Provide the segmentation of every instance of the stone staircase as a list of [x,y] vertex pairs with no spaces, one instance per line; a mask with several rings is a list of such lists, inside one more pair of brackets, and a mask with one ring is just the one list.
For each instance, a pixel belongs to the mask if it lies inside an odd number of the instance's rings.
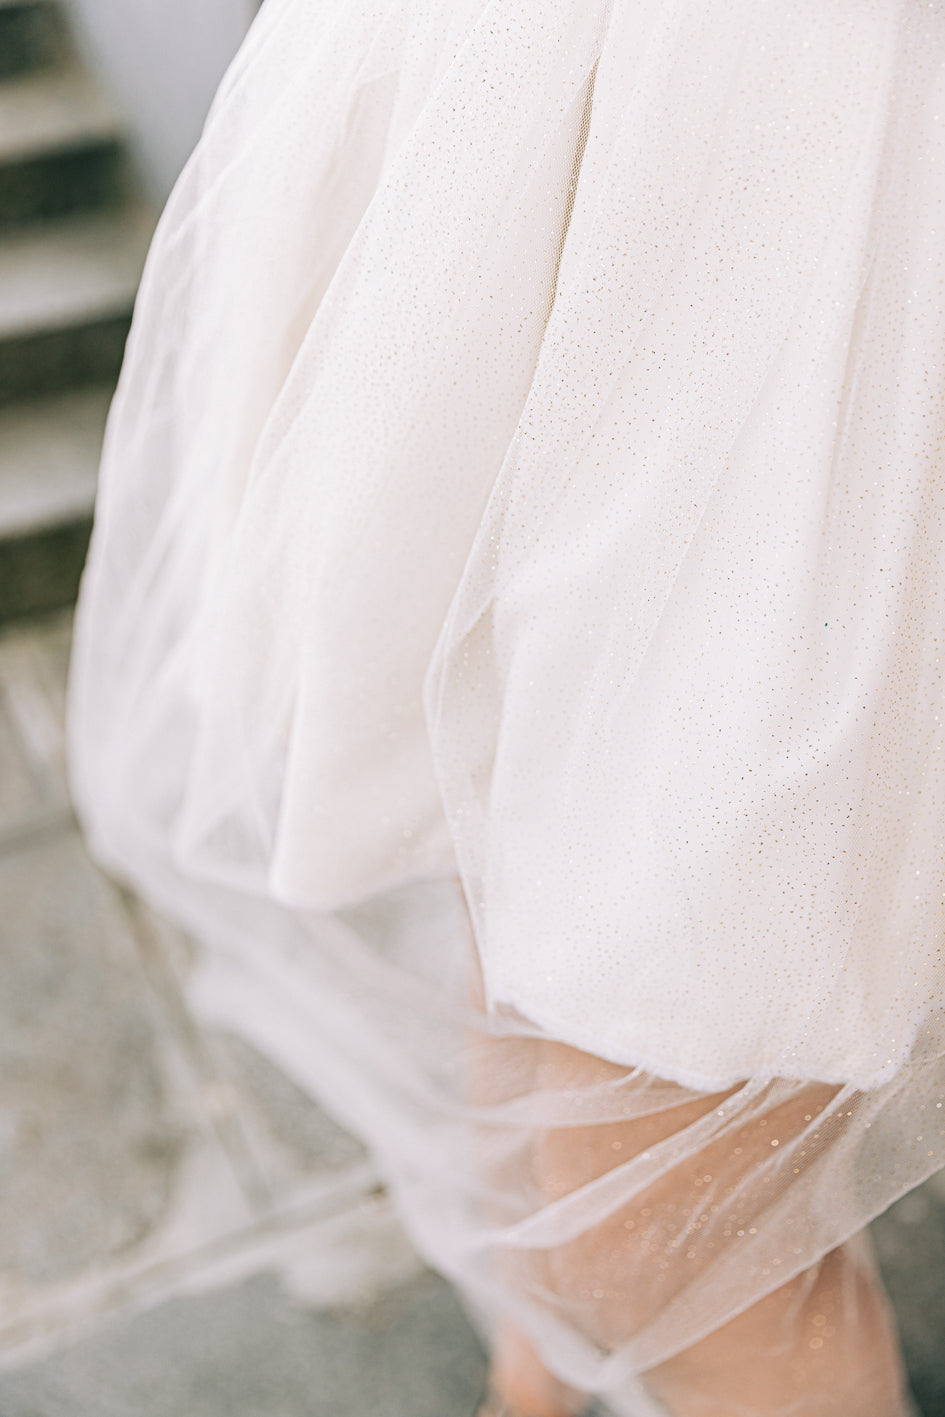
[[138,281],[154,217],[136,199],[119,117],[75,55],[54,0],[0,0],[0,621],[69,604],[74,599],[88,542],[98,461],[107,410],[120,365]]

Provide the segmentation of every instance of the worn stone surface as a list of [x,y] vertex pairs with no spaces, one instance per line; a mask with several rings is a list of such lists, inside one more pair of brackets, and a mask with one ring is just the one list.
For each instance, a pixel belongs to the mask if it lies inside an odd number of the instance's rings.
[[66,776],[65,714],[65,689],[72,616],[68,613],[0,630],[0,853],[8,846],[15,848],[29,834],[69,821],[71,813]]
[[924,1417],[945,1417],[945,1173],[941,1172],[890,1208],[872,1227],[877,1256],[895,1309],[913,1390]]
[[37,66],[0,82],[0,229],[116,202],[125,193],[127,168],[122,147],[120,122],[115,110],[93,77],[78,62],[64,56],[58,64]]
[[371,1307],[320,1313],[294,1305],[271,1277],[261,1276],[222,1293],[178,1300],[99,1333],[94,1339],[23,1371],[0,1376],[0,1410],[4,1417],[127,1417],[133,1413],[145,1417],[472,1417],[484,1368],[481,1350],[451,1291],[440,1281],[426,1275],[395,1291]]
[[0,404],[6,407],[0,422],[0,622],[73,602],[88,544],[105,406],[119,372],[137,286],[155,217],[134,200],[131,168],[117,114],[91,74],[70,49],[58,5],[43,0],[0,0]]
[[181,1123],[162,1077],[160,1027],[141,984],[127,927],[103,880],[92,869],[75,834],[68,833],[7,853],[0,862],[0,1130],[0,1268],[35,1283],[60,1279],[130,1246],[152,1229],[165,1208],[181,1144]]
[[0,621],[43,610],[52,610],[74,603],[88,550],[92,526],[92,514],[73,511],[52,524],[32,525],[24,531],[0,536]]
[[0,77],[44,66],[62,57],[65,51],[64,28],[56,7],[47,0],[0,0]]
[[91,516],[106,417],[111,397],[110,386],[61,394],[0,412],[0,538],[36,527],[51,526],[66,519]]
[[5,828],[11,829],[27,817],[38,811],[41,805],[40,793],[12,721],[10,711],[4,699],[0,695],[0,834]]
[[33,331],[76,326],[80,321],[94,319],[105,313],[126,312],[133,301],[151,232],[151,217],[138,211],[117,216],[113,214],[79,217],[5,238],[0,244],[0,337],[9,341]]
[[371,1296],[415,1271],[417,1263],[388,1212],[361,1209],[377,1182],[363,1150],[257,1053],[235,1038],[205,1030],[189,1015],[184,986],[195,952],[187,939],[100,873],[87,857],[68,805],[64,718],[71,617],[59,615],[0,631],[0,1194],[0,1363],[82,1332],[109,1314],[153,1304],[193,1283],[229,1284],[267,1266],[284,1273],[295,1291],[325,1302]]
[[115,138],[120,134],[119,121],[113,106],[86,70],[73,62],[7,79],[0,89],[0,164],[54,148],[74,149],[90,139]]

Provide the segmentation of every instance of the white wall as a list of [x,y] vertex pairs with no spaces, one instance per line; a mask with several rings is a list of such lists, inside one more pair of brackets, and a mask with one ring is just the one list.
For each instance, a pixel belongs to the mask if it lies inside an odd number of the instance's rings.
[[112,98],[128,119],[130,135],[146,182],[155,198],[164,199],[195,143],[218,83],[258,8],[258,0],[65,0],[66,9],[85,59],[96,68]]

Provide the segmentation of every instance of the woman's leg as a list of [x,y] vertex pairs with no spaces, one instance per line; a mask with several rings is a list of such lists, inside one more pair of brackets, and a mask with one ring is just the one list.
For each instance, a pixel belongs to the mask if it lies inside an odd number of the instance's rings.
[[[905,1417],[903,1370],[895,1331],[865,1235],[827,1253],[807,1269],[644,1377],[651,1392],[676,1417]],[[614,1351],[631,1342],[663,1306],[675,1301],[707,1258],[700,1248],[707,1182],[719,1197],[735,1195],[752,1167],[762,1173],[773,1146],[789,1146],[816,1113],[828,1110],[836,1089],[813,1084],[791,1100],[714,1137],[583,1234],[525,1258],[525,1270],[536,1291],[542,1290],[601,1351]],[[656,1108],[626,1121],[543,1129],[533,1139],[531,1184],[546,1206],[564,1202],[628,1160],[698,1125],[730,1095],[700,1096],[680,1090],[680,1105]],[[510,1325],[498,1333],[491,1382],[512,1413],[528,1417],[569,1417],[581,1408],[582,1400],[549,1372],[528,1340]],[[626,1071],[561,1045],[545,1044],[536,1071],[536,1085],[547,1092],[557,1086],[575,1089],[619,1079]]]
[[814,1266],[686,1351],[646,1375],[649,1387],[678,1417],[832,1417],[905,1417],[903,1372],[897,1337],[864,1235],[827,1254]]
[[[885,1300],[863,1246],[855,1241],[825,1256],[819,1264],[681,1354],[646,1375],[648,1387],[674,1417],[855,1417],[905,1417],[904,1388],[898,1345]],[[511,1417],[574,1417],[587,1402],[552,1375],[525,1336],[510,1324],[499,1332],[489,1377],[495,1396],[483,1410],[482,1417],[499,1417],[504,1402]]]

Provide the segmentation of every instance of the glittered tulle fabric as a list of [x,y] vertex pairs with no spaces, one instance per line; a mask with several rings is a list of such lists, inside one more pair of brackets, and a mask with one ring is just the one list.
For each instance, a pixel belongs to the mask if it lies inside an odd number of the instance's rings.
[[[945,3],[898,0],[267,0],[157,231],[108,432],[93,545],[78,614],[70,715],[75,796],[97,854],[205,943],[200,1006],[250,1033],[376,1148],[419,1246],[489,1315],[513,1311],[565,1377],[634,1416],[669,1407],[701,1415],[683,1359],[712,1333],[774,1306],[805,1352],[799,1412],[858,1325],[890,1382],[867,1253],[850,1236],[945,1160],[945,703],[941,662],[945,615]],[[876,1417],[895,1417],[877,1377]]]

